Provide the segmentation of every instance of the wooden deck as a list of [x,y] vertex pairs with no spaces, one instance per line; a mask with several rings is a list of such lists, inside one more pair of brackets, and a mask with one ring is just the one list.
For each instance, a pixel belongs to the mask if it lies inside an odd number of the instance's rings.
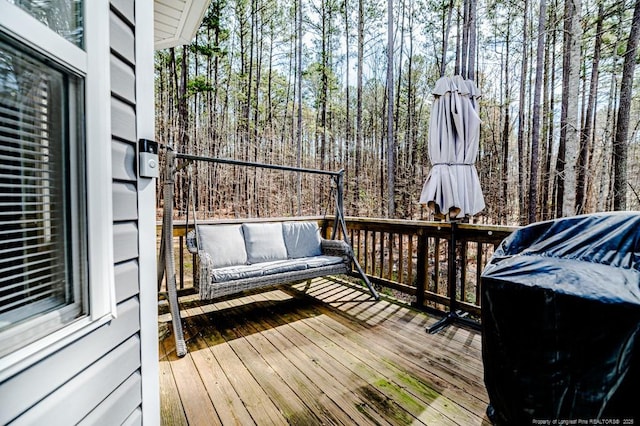
[[189,353],[182,359],[176,358],[169,314],[160,312],[160,368],[161,414],[164,425],[247,425],[294,424],[395,425],[416,424],[439,425],[491,425],[485,414],[488,401],[483,382],[480,333],[453,325],[435,335],[427,335],[424,328],[438,319],[385,300],[376,302],[364,291],[329,280],[317,279],[308,286],[301,284],[212,303],[182,299],[181,304]]

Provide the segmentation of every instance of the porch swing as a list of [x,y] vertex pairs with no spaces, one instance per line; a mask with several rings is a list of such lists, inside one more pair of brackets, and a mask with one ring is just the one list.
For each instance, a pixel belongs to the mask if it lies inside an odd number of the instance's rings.
[[[213,163],[329,176],[335,186],[334,196],[335,216],[330,239],[321,238],[317,221],[250,222],[238,224],[216,223],[198,223],[193,207],[194,225],[192,231],[188,230],[189,210],[187,206],[187,247],[197,260],[195,284],[201,300],[208,300],[270,286],[306,281],[318,277],[351,273],[353,265],[375,300],[380,299],[378,294],[361,267],[349,242],[343,207],[343,182],[344,170],[331,171],[267,164],[178,153],[168,146],[166,152],[166,174],[163,192],[164,204],[158,272],[158,288],[166,275],[166,285],[177,354],[180,358],[187,353],[181,322],[176,282],[173,237],[174,175],[188,164],[195,162]],[[183,160],[183,164],[176,166],[176,160]],[[336,238],[341,230],[342,240]]]

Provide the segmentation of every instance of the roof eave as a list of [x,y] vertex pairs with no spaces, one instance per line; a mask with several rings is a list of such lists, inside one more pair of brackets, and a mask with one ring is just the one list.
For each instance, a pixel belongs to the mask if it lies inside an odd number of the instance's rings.
[[205,15],[211,0],[155,0],[154,5],[154,21],[155,26],[154,35],[154,46],[156,50],[173,47],[190,43],[193,39]]

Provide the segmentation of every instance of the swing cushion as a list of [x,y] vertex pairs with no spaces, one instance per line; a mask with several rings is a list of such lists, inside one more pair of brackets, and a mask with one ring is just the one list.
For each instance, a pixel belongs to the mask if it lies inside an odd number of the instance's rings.
[[219,268],[231,266],[243,265],[247,263],[247,253],[245,249],[245,242],[243,234],[242,225],[200,225],[198,228],[199,240],[199,247],[210,255],[213,268]]
[[344,265],[344,258],[337,256],[328,256],[322,255],[320,256],[274,261],[245,265],[231,266],[209,270],[211,277],[210,281],[205,281],[214,285],[240,280],[259,279],[262,277],[271,277],[279,275],[284,276],[290,275],[294,277],[296,273],[335,266]]
[[282,223],[246,223],[242,225],[244,237],[244,243],[246,244],[247,260],[249,264],[260,263],[281,260],[286,260],[288,257],[282,231]]
[[322,256],[320,232],[317,222],[284,222],[282,226],[285,245],[290,259],[296,259],[306,257]]

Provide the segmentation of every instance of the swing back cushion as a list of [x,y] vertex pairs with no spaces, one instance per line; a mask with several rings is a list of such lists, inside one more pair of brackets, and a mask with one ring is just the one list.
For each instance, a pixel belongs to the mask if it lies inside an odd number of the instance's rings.
[[282,225],[282,231],[284,240],[289,258],[293,259],[318,256],[322,255],[321,244],[320,230],[316,222],[284,222]]
[[242,225],[232,225],[198,226],[199,247],[211,256],[212,266],[216,268],[247,264],[248,259],[247,252],[245,248],[245,242]]
[[281,223],[244,223],[242,227],[247,254],[247,262],[250,264],[260,263],[287,259],[287,250],[284,242]]
[[211,256],[212,266],[216,268],[268,262],[281,260],[320,256],[322,255],[320,230],[316,222],[281,222],[276,223],[252,223],[221,225],[198,225],[199,242],[198,246]]

